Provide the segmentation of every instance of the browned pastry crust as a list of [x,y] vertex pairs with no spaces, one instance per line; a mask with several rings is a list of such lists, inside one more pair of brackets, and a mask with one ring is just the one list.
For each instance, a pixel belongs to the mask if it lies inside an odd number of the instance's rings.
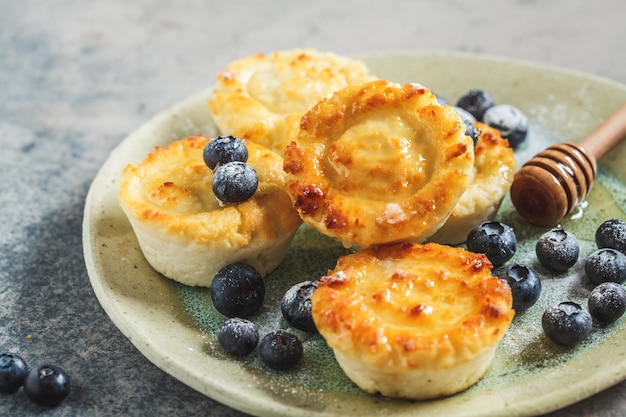
[[216,272],[224,266],[234,262],[246,262],[257,268],[262,275],[266,275],[282,261],[291,240],[301,221],[284,189],[285,174],[282,169],[282,158],[262,146],[252,143],[246,143],[249,155],[248,164],[258,172],[259,186],[252,199],[239,203],[221,206],[212,191],[212,171],[205,165],[202,154],[208,139],[200,135],[173,142],[165,147],[158,147],[139,164],[125,166],[119,190],[119,201],[131,224],[147,261],[159,272],[170,278],[191,286],[209,286]]
[[339,239],[347,247],[355,244],[363,248],[375,245],[403,241],[423,241],[435,232],[445,221],[470,182],[474,160],[473,145],[458,114],[452,107],[439,105],[435,96],[426,88],[413,84],[402,85],[381,80],[377,80],[358,86],[350,86],[335,93],[331,98],[321,101],[303,116],[297,142],[290,145],[285,152],[284,170],[290,174],[286,186],[296,208],[305,222],[326,235]]
[[218,74],[213,96],[208,103],[217,125],[224,134],[230,134],[256,142],[282,155],[286,146],[297,137],[301,116],[320,100],[329,96],[334,92],[349,85],[358,84],[374,79],[364,64],[359,60],[345,57],[329,52],[323,52],[312,49],[295,49],[264,54],[259,54],[234,61]]
[[511,292],[507,282],[490,274],[491,264],[483,254],[476,254],[462,249],[431,243],[423,245],[404,243],[363,250],[340,258],[335,269],[322,278],[312,298],[312,314],[318,330],[333,350],[341,367],[356,384],[369,393],[380,393],[387,396],[416,399],[435,398],[453,394],[465,389],[482,377],[490,365],[496,348],[509,326],[514,315]]
[[475,174],[471,183],[463,194],[446,222],[429,240],[435,242],[445,244],[459,244],[465,241],[471,229],[480,223],[491,219],[495,216],[504,197],[511,187],[516,167],[516,162],[513,149],[509,146],[508,141],[502,138],[499,131],[477,121],[476,126],[481,132],[474,149],[475,160],[474,165]]

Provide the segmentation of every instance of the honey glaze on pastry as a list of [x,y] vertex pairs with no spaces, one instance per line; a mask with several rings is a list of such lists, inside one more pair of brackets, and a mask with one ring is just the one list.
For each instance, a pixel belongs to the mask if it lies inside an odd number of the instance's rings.
[[423,241],[433,234],[445,221],[470,182],[473,171],[474,156],[472,139],[464,134],[466,127],[453,107],[439,105],[434,94],[424,87],[414,84],[402,85],[380,80],[357,86],[349,86],[317,104],[303,116],[297,143],[293,143],[286,149],[284,167],[289,174],[286,188],[303,221],[326,235],[337,238],[348,248],[354,244],[362,248],[403,241]]
[[491,264],[484,255],[469,252],[465,249],[430,243],[424,245],[404,243],[367,249],[340,258],[335,269],[321,279],[312,297],[312,315],[317,328],[333,351],[339,365],[354,383],[368,393],[407,399],[430,399],[448,396],[466,389],[479,380],[490,367],[497,346],[507,330],[514,315],[511,292],[507,282],[490,274]]
[[447,221],[429,240],[435,242],[445,244],[459,244],[465,241],[472,228],[484,221],[491,220],[496,214],[504,197],[509,190],[512,184],[516,166],[516,162],[513,149],[509,145],[508,141],[502,138],[499,131],[477,121],[475,127],[481,131],[474,149],[475,160],[474,165],[475,177],[456,205]]
[[217,75],[217,82],[208,105],[218,127],[223,131],[258,143],[282,155],[286,146],[297,137],[300,120],[303,114],[320,100],[331,95],[335,91],[349,85],[358,84],[374,79],[361,61],[311,49],[296,49],[250,56],[233,62]]
[[165,147],[159,147],[137,166],[129,165],[124,168],[119,191],[119,201],[130,222],[145,257],[154,269],[170,278],[190,286],[209,286],[216,272],[224,266],[236,262],[244,262],[254,266],[264,277],[281,262],[301,221],[284,189],[285,174],[282,169],[282,158],[264,147],[248,142],[248,164],[257,172],[259,181],[258,187],[252,198],[244,202],[222,206],[212,192],[212,172],[203,161],[203,150],[209,139],[199,135],[174,142]]

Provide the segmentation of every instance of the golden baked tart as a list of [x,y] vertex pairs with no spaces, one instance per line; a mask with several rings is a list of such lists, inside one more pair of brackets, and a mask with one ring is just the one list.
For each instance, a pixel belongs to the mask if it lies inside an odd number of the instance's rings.
[[406,241],[423,242],[441,227],[472,179],[474,159],[473,143],[470,137],[465,135],[465,125],[453,107],[439,105],[435,96],[430,90],[416,84],[402,85],[382,80],[377,80],[357,86],[350,86],[338,91],[331,97],[321,101],[303,116],[297,143],[292,143],[284,153],[284,170],[289,173],[286,188],[303,221],[326,235],[339,239],[347,247],[354,245],[364,248],[374,245]]
[[506,282],[490,274],[491,264],[485,256],[462,249],[434,243],[422,244],[402,243],[363,250],[340,258],[335,269],[322,278],[312,296],[312,316],[319,332],[333,350],[338,363],[346,374],[355,384],[368,393],[407,399],[435,399],[458,393],[476,383],[490,367],[497,347],[513,319],[511,290]]
[[504,197],[511,187],[516,167],[516,162],[513,150],[509,145],[508,141],[502,138],[499,131],[480,122],[475,122],[476,128],[481,130],[474,151],[475,160],[474,165],[475,176],[473,180],[463,194],[446,222],[429,240],[435,242],[445,244],[459,244],[465,241],[472,228],[484,221],[492,219],[496,214]]
[[359,60],[345,57],[329,52],[323,52],[312,49],[295,49],[251,56],[234,61],[218,74],[212,97],[208,104],[218,127],[225,133],[254,141],[282,155],[285,147],[292,141],[296,139],[302,115],[320,100],[331,95],[335,91],[350,85],[359,84],[374,79],[364,64]]
[[145,257],[155,270],[172,279],[191,286],[209,286],[216,272],[224,266],[236,262],[244,262],[253,266],[264,276],[280,264],[301,221],[284,189],[285,174],[282,169],[282,158],[264,147],[247,141],[248,163],[258,174],[258,188],[250,199],[244,202],[222,205],[212,192],[212,172],[203,161],[203,150],[209,139],[202,136],[195,136],[176,141],[165,147],[158,147],[139,164],[126,166],[123,171],[119,191],[119,201],[132,226]]

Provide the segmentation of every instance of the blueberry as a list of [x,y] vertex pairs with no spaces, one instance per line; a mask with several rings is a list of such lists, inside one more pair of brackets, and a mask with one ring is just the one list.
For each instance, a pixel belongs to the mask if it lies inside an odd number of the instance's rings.
[[260,344],[259,351],[259,356],[262,362],[274,370],[286,370],[292,368],[300,362],[303,354],[303,348],[302,344],[296,335],[285,330],[275,330],[265,335]]
[[592,317],[581,305],[571,301],[567,301],[547,308],[542,317],[542,326],[545,334],[549,339],[558,344],[569,347],[577,344],[583,341],[590,335],[592,328]]
[[535,304],[539,298],[542,288],[540,279],[536,272],[531,268],[522,264],[516,264],[511,266],[500,268],[495,274],[500,278],[505,279],[508,283],[511,289],[513,300],[513,309],[517,311],[523,311],[529,308]]
[[219,136],[208,142],[203,151],[203,158],[206,165],[212,170],[216,168],[216,166],[225,164],[229,162],[246,162],[248,158],[248,151],[246,145],[242,140],[232,136]]
[[503,223],[495,221],[486,221],[476,226],[469,232],[466,243],[468,251],[485,254],[494,266],[503,264],[514,256],[517,249],[517,240],[513,229],[509,226]]
[[492,96],[487,92],[477,89],[472,89],[463,94],[459,99],[456,106],[461,108],[472,114],[477,121],[483,121],[483,116],[487,110],[495,105],[495,102]]
[[263,303],[265,295],[265,284],[264,280],[258,271],[253,267],[244,263],[234,263],[226,266],[218,271],[213,280],[210,287],[210,292],[213,303],[215,307],[219,312],[228,317],[237,317],[246,318],[259,310]]
[[528,117],[520,110],[514,106],[506,104],[492,106],[483,114],[483,122],[488,125],[498,130],[503,138],[508,140],[510,146],[514,148],[519,146],[526,139],[528,132]]
[[33,369],[29,372],[23,384],[24,392],[29,399],[38,404],[46,406],[52,406],[60,404],[69,395],[70,389],[70,379],[64,370],[54,365],[44,365]]
[[475,126],[476,118],[471,114],[465,110],[459,107],[454,107],[463,122],[465,123],[466,129],[465,135],[469,136],[473,141],[474,145],[475,145],[481,133],[480,129]]
[[317,282],[308,281],[304,281],[293,286],[286,292],[281,301],[281,311],[284,318],[290,325],[299,330],[313,333],[318,332],[311,314],[311,297],[317,286]]
[[610,219],[603,222],[596,231],[595,238],[598,248],[604,248],[606,247],[615,249],[625,254],[626,254],[626,221],[619,219]]
[[213,192],[218,200],[222,203],[237,203],[245,201],[251,198],[254,194],[258,186],[258,177],[255,170],[245,163],[241,162],[230,162],[223,165],[219,165],[214,172],[212,183]]
[[614,282],[622,285],[626,280],[626,255],[616,249],[608,248],[601,248],[589,255],[585,262],[584,268],[586,275],[593,285],[598,285],[604,282]]
[[623,315],[626,310],[626,289],[620,284],[613,282],[604,282],[593,289],[588,299],[588,308],[592,317],[604,323],[613,323]]
[[536,255],[538,260],[544,267],[557,272],[565,272],[577,262],[579,255],[579,246],[578,241],[574,235],[561,228],[554,228],[540,236],[536,244]]
[[9,393],[16,392],[22,385],[28,373],[28,367],[24,359],[20,356],[11,352],[0,353],[0,392]]
[[259,340],[259,333],[256,324],[243,318],[234,317],[228,319],[223,323],[218,332],[218,342],[226,352],[239,356],[244,356],[252,352],[258,344]]

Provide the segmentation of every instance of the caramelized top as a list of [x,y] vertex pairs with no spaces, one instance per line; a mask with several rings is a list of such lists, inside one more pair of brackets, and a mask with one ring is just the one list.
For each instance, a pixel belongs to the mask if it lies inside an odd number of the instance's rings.
[[502,138],[499,131],[477,121],[476,126],[481,132],[474,149],[475,160],[473,169],[474,173],[473,179],[459,200],[445,224],[431,237],[428,241],[455,245],[465,241],[470,230],[476,225],[495,216],[502,200],[511,187],[516,167],[516,161],[513,149],[509,146],[508,141]]
[[364,250],[340,258],[335,269],[321,279],[312,299],[314,320],[319,331],[330,346],[346,355],[360,358],[370,365],[399,368],[429,368],[450,367],[467,362],[495,346],[504,335],[513,317],[511,292],[506,281],[490,275],[491,265],[485,255],[472,253],[462,249],[431,243],[424,245],[405,243]]
[[328,52],[321,52],[311,49],[295,49],[251,56],[233,62],[217,76],[217,81],[209,106],[220,129],[225,132],[257,142],[282,155],[286,146],[296,138],[301,116],[320,100],[331,95],[335,91],[350,85],[359,84],[374,79],[361,61],[344,57]]
[[245,245],[256,235],[270,238],[284,232],[284,228],[294,230],[301,222],[284,190],[285,175],[282,169],[282,160],[278,155],[259,145],[247,142],[249,157],[247,162],[258,174],[259,184],[254,196],[248,201],[221,207],[212,191],[213,171],[205,165],[202,154],[208,139],[202,136],[195,136],[174,142],[165,147],[158,147],[139,164],[126,166],[123,171],[119,194],[120,203],[131,215],[151,227],[159,228],[170,233],[182,235],[199,243],[209,243],[224,239],[227,244]]

